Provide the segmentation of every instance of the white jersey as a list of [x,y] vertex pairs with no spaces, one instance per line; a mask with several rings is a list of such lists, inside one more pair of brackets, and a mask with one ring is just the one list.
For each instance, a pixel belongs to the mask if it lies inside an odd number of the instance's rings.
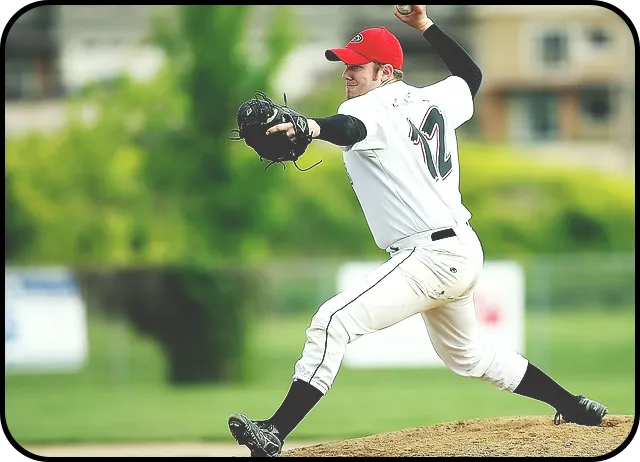
[[462,203],[459,187],[459,161],[455,129],[471,118],[473,111],[473,99],[467,83],[459,77],[451,76],[432,85],[420,88],[399,81],[374,89],[363,95],[347,100],[340,105],[338,113],[354,116],[363,122],[367,130],[367,138],[351,146],[342,146],[345,167],[377,246],[384,250],[397,240],[416,233],[464,224],[472,216]]

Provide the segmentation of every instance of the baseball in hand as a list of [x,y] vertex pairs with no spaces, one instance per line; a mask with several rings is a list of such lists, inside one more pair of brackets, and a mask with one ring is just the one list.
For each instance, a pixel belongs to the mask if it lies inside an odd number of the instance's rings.
[[395,6],[399,13],[405,15],[409,14],[413,11],[413,7],[410,5],[395,5]]

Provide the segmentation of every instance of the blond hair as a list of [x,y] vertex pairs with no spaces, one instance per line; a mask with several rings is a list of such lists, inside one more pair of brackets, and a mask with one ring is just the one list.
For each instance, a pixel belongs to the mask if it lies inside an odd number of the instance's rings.
[[[394,68],[392,78],[391,80],[395,81],[398,80],[402,80],[403,78],[403,71],[399,69]],[[377,74],[382,68],[384,64],[373,62],[373,72]]]

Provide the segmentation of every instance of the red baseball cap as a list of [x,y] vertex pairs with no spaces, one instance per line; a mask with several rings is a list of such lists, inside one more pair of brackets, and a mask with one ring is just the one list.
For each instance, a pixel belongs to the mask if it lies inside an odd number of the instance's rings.
[[383,64],[390,64],[396,69],[401,69],[403,64],[403,53],[401,45],[396,36],[382,26],[363,30],[352,38],[344,48],[337,48],[326,50],[325,57],[330,61],[341,61],[348,65],[361,65],[371,62],[375,62]]

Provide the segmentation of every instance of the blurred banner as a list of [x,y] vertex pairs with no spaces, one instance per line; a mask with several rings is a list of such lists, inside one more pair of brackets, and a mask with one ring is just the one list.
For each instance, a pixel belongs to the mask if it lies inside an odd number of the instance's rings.
[[[524,272],[519,263],[511,261],[489,261],[485,263],[482,275],[475,289],[474,299],[480,337],[489,344],[514,350],[524,354],[525,339],[524,335],[525,293]],[[378,368],[421,367],[425,366],[444,367],[444,363],[440,360],[432,346],[421,316],[416,314],[386,329],[361,337],[348,345],[343,364],[347,367],[360,368]],[[339,268],[337,281],[338,290],[342,291],[365,276],[382,262],[350,262]]]
[[36,268],[32,269],[12,268],[5,268],[5,370],[45,371],[74,370],[79,369],[87,360],[87,326],[85,305],[80,295],[74,275],[64,268]]

